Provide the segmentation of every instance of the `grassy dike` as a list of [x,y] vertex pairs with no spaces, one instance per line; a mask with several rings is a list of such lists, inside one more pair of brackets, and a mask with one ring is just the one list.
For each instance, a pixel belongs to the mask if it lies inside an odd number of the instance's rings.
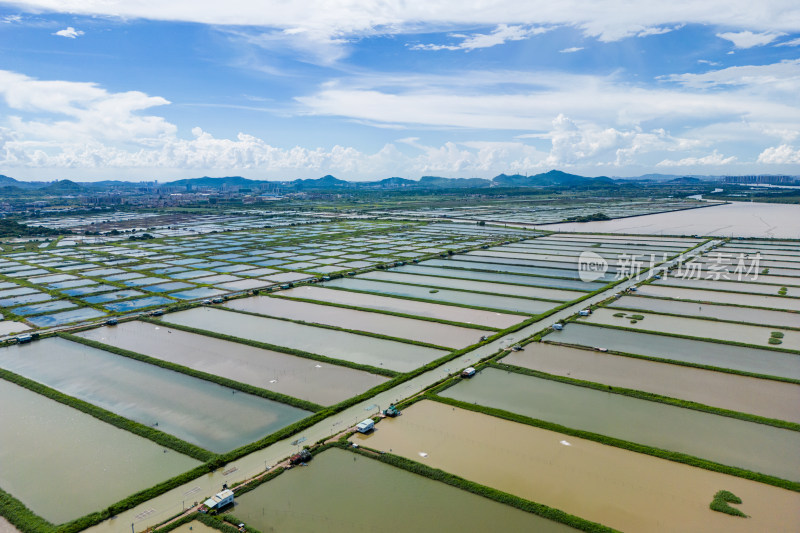
[[554,508],[527,500],[514,495],[473,482],[441,470],[396,455],[362,447],[354,448],[345,441],[337,443],[337,446],[348,451],[401,469],[451,486],[553,521],[565,524],[580,531],[601,533],[617,531],[609,527],[583,519]]
[[[757,345],[735,341],[725,340],[713,338],[684,335],[674,333],[635,328],[626,326],[621,326],[596,322],[579,322],[576,317],[569,320],[577,323],[596,327],[600,327],[637,333],[651,334],[690,340],[709,342],[726,345],[738,346],[747,348],[762,349],[791,354],[796,355],[800,355],[800,351],[786,348],[782,348],[769,345]],[[767,326],[758,326],[761,327],[769,327]]]
[[304,351],[252,340],[193,327],[165,322],[146,317],[140,317],[139,320],[153,324],[174,329],[236,343],[273,351],[326,363],[355,369],[392,378],[397,377],[399,373],[392,370],[332,358]]
[[499,328],[492,327],[478,324],[472,324],[429,317],[409,314],[386,310],[363,307],[306,298],[300,297],[290,296],[279,294],[271,294],[270,297],[287,300],[327,306],[334,308],[341,308],[406,318],[455,326],[494,332],[499,331]]
[[265,318],[323,329],[343,332],[363,336],[370,337],[397,342],[446,351],[450,351],[454,349],[453,347],[447,347],[433,344],[399,337],[395,337],[377,333],[345,328],[338,326],[281,317],[225,307],[225,311],[243,314],[260,318]]
[[145,438],[167,448],[201,461],[207,461],[215,457],[213,453],[200,447],[153,428],[128,419],[82,400],[62,393],[54,389],[4,369],[0,368],[0,378],[25,388],[33,392],[78,410],[102,421],[129,432]]
[[57,336],[73,342],[126,357],[215,383],[232,389],[296,407],[311,412],[318,412],[325,407],[315,403],[257,387],[212,374],[211,374],[173,363],[85,338],[67,333],[60,332]]
[[49,533],[54,530],[54,525],[34,513],[21,502],[8,493],[0,489],[0,515],[7,519],[11,524],[23,533]]
[[535,370],[516,366],[493,360],[488,366],[506,371],[524,375],[563,383],[640,399],[708,413],[795,431],[800,431],[800,424],[716,407],[638,390],[612,386],[590,381],[576,379],[569,377],[550,374]]
[[[499,313],[504,314],[509,314],[525,316],[535,316],[533,314],[521,311],[514,311],[506,309],[469,305],[465,304],[433,299],[413,297],[409,296],[402,296],[393,294],[372,292],[371,291],[333,286],[323,284],[322,286],[327,289],[339,291],[381,296],[385,297],[418,302],[444,305],[469,309]],[[455,290],[453,289],[444,289],[447,290]]]
[[[733,369],[671,359],[648,356],[632,353],[613,350],[609,349],[606,353],[619,356],[645,360],[662,363],[689,367],[712,371],[739,375],[761,379],[797,384],[800,384],[800,380],[785,377],[756,373]],[[587,349],[588,346],[548,340],[546,337],[542,341],[550,344],[581,349]]]

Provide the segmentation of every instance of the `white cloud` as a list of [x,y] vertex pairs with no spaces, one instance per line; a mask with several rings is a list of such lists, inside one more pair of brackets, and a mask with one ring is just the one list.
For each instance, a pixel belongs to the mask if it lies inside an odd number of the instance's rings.
[[658,163],[657,166],[668,167],[681,167],[704,166],[718,166],[727,165],[737,160],[736,156],[726,157],[714,150],[712,153],[703,157],[690,157],[678,160],[670,160],[666,159]]
[[584,49],[584,47],[569,47],[571,48],[566,48],[559,51],[561,53],[572,53],[580,51]]
[[421,44],[409,46],[413,50],[449,50],[453,51],[458,50],[462,50],[469,51],[482,48],[487,48],[505,44],[506,42],[523,40],[535,35],[544,33],[550,30],[550,28],[538,27],[526,27],[521,25],[511,26],[504,24],[500,24],[491,33],[487,34],[476,33],[471,35],[457,34],[452,34],[451,37],[463,39],[460,43],[453,45]]
[[379,2],[360,0],[345,2],[334,0],[230,0],[223,2],[212,0],[63,0],[18,0],[14,2],[35,11],[43,10],[63,13],[194,22],[219,26],[265,27],[297,33],[305,31],[338,39],[377,34],[419,33],[430,30],[483,27],[489,25],[569,25],[582,29],[584,34],[607,42],[638,35],[643,36],[667,31],[677,24],[700,24],[729,28],[775,33],[796,31],[800,8],[795,0],[772,0],[760,3],[749,0],[674,0],[670,2],[647,0],[632,2],[625,0],[566,0],[562,2],[547,0],[497,0],[473,3],[466,8],[462,0],[439,0],[419,1],[387,0]]
[[800,38],[798,38],[780,43],[773,45],[776,47],[791,47],[800,46]]
[[64,29],[56,32],[51,35],[54,35],[74,39],[85,34],[82,30],[77,30],[71,26]]
[[751,65],[731,67],[699,74],[685,74],[664,76],[658,79],[676,82],[688,88],[704,89],[722,86],[745,86],[752,89],[757,87],[794,93],[800,92],[800,59],[794,60],[784,60],[778,63],[763,65]]
[[22,18],[21,16],[17,15],[7,15],[0,18],[0,22],[3,23],[11,24],[21,22]]
[[46,139],[50,141],[103,140],[145,143],[152,139],[174,133],[177,127],[156,116],[139,116],[137,112],[170,103],[165,98],[152,97],[138,91],[110,93],[92,83],[38,80],[18,73],[0,70],[0,96],[12,111],[32,115],[37,118],[26,120],[16,115],[6,118],[16,132],[35,139]]
[[[642,88],[633,87],[610,76],[573,75],[556,72],[480,71],[459,73],[451,76],[417,75],[376,75],[344,79],[321,85],[316,92],[296,98],[302,114],[341,117],[373,123],[415,126],[534,131],[549,131],[552,119],[560,113],[579,121],[628,128],[646,123],[666,122],[681,127],[703,122],[749,121],[774,124],[776,128],[794,128],[800,124],[800,107],[790,89],[796,82],[789,72],[795,66],[778,64],[773,75],[783,68],[788,72],[773,84],[757,80],[749,85],[741,81],[723,93],[698,90],[693,86]],[[711,81],[677,77],[688,85],[694,84],[701,88]],[[515,80],[511,91],[504,80]]]
[[706,64],[710,66],[721,66],[721,63],[703,59],[698,59],[697,62],[702,64]]
[[717,37],[727,40],[733,43],[736,48],[746,49],[754,47],[767,45],[785,34],[778,32],[771,32],[755,33],[751,31],[742,31],[740,32],[730,32],[717,34]]
[[784,144],[776,147],[770,147],[764,150],[758,157],[758,163],[767,164],[800,164],[800,149],[795,149],[788,145]]

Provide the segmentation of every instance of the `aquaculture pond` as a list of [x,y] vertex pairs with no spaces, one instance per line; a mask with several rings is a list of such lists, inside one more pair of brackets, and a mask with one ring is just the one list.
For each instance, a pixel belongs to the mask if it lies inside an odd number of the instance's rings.
[[716,303],[733,304],[733,305],[759,307],[784,310],[800,311],[800,298],[791,298],[776,296],[736,293],[708,290],[661,286],[650,284],[641,286],[637,292],[641,295]]
[[159,367],[58,338],[50,338],[30,344],[0,349],[0,366],[18,374],[145,425],[151,426],[216,453],[225,452],[256,440],[307,416],[309,412],[263,398],[235,391],[223,386]]
[[108,304],[103,307],[114,312],[125,312],[144,308],[172,303],[173,301],[168,298],[157,296],[152,296],[133,300],[129,300]]
[[609,350],[657,358],[730,369],[752,373],[796,379],[800,379],[800,357],[796,354],[689,339],[679,338],[641,332],[624,331],[584,324],[571,323],[561,331],[548,334],[543,340],[592,347],[601,347]]
[[698,302],[689,302],[647,297],[624,296],[609,304],[610,308],[621,310],[634,310],[631,314],[636,314],[636,311],[649,311],[684,316],[694,316],[714,319],[782,327],[800,328],[800,313],[761,309],[745,309],[731,305],[720,305]]
[[332,289],[318,286],[307,285],[280,292],[281,296],[309,299],[336,304],[341,304],[387,311],[469,324],[475,324],[504,329],[525,320],[526,316],[508,314],[433,303],[423,302],[394,297]]
[[[750,280],[746,277],[741,281],[737,281],[736,275],[729,275],[733,279],[728,281],[722,280],[670,277],[654,282],[658,286],[683,287],[697,289],[740,292],[747,293],[769,295],[778,295],[778,291],[781,289],[781,285],[765,284]],[[791,297],[796,297],[800,296],[800,288],[791,286],[786,286],[786,296]]]
[[270,344],[304,351],[338,359],[399,371],[406,372],[446,355],[446,351],[394,341],[323,328],[293,323],[287,321],[255,316],[212,308],[196,308],[191,310],[168,314],[163,317],[163,322],[187,326]]
[[340,287],[346,289],[404,297],[408,297],[437,302],[494,309],[501,311],[534,314],[543,313],[559,305],[559,302],[552,302],[489,294],[483,294],[437,288],[383,282],[364,279],[341,278],[327,282],[325,286]]
[[100,421],[77,410],[0,379],[0,406],[14,405],[14,409],[0,408],[0,488],[16,497],[34,512],[54,523],[59,524],[103,508],[130,495],[199,465],[198,461]]
[[390,281],[394,282],[462,290],[523,297],[529,298],[546,299],[556,301],[568,301],[583,296],[583,292],[515,285],[448,278],[393,272],[372,271],[361,275],[359,278],[380,281]]
[[[741,533],[756,531],[795,532],[800,528],[800,494],[761,483],[698,468],[457,408],[426,400],[405,409],[401,417],[381,421],[372,435],[352,437],[354,442],[411,459],[484,485],[624,531],[649,532],[696,532],[721,531]],[[709,510],[710,499],[723,487],[743,499],[742,511],[751,516],[746,521]]]
[[480,272],[455,268],[440,268],[423,265],[407,265],[391,269],[391,272],[395,272],[452,278],[475,280],[497,283],[510,284],[582,291],[591,291],[601,288],[604,284],[593,282],[585,282],[578,280],[561,279],[549,277],[535,276],[493,272]]
[[106,314],[99,310],[91,308],[79,308],[51,314],[32,317],[25,319],[29,322],[37,327],[49,327],[96,318]]
[[641,311],[632,319],[627,316],[614,316],[620,313],[612,309],[598,309],[588,317],[580,317],[582,322],[619,326],[658,333],[672,334],[734,342],[744,343],[766,347],[770,346],[771,334],[776,331],[780,333],[781,348],[800,350],[800,331],[761,326],[707,320],[698,318],[657,314]]
[[639,390],[745,413],[800,423],[800,385],[653,361],[546,343],[532,343],[525,346],[524,351],[510,352],[500,362],[556,375],[618,387]]
[[[535,276],[547,276],[555,278],[574,280],[579,280],[579,272],[574,266],[568,269],[549,268],[525,266],[517,264],[509,264],[494,262],[471,260],[469,256],[460,256],[456,255],[449,259],[433,259],[420,262],[419,266],[432,267],[446,267],[455,271],[468,270],[485,271],[516,274],[523,274]],[[602,286],[602,282],[580,282],[589,290],[594,290]],[[614,274],[607,274],[598,279],[606,281],[613,281]]]
[[466,380],[442,392],[442,396],[517,413],[533,418],[552,422],[571,428],[587,431],[667,450],[680,452],[731,466],[736,466],[789,480],[800,481],[800,432],[783,429],[621,395],[495,369],[488,368],[481,371],[474,379]]
[[[292,470],[238,498],[234,512],[237,518],[262,531],[313,533],[324,531],[330,533],[375,532],[398,533],[428,531],[433,523],[437,532],[490,531],[525,531],[548,532],[574,531],[569,527],[406,471],[354,453],[335,448],[319,454],[307,467]],[[387,513],[387,504],[395,511]],[[314,502],[309,507],[300,502]]]
[[477,343],[487,331],[434,322],[350,309],[272,297],[257,296],[232,301],[225,305],[230,308],[265,315],[328,325],[400,338],[453,348],[461,348]]
[[186,332],[164,325],[157,325],[132,320],[113,327],[95,328],[78,333],[79,336],[202,371],[323,405],[331,405],[385,382],[388,378],[370,373],[282,353]]

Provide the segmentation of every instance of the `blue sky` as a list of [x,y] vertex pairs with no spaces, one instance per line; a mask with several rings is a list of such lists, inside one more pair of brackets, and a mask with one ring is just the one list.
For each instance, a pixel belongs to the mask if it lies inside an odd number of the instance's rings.
[[793,1],[685,1],[664,2],[503,0],[360,1],[286,0],[208,2],[204,0],[43,0],[0,3],[0,173],[24,179],[174,179],[207,175],[240,175],[267,180],[318,177],[328,173],[355,181],[395,176],[490,177],[502,172],[538,173],[554,168],[586,175],[800,173],[800,5]]

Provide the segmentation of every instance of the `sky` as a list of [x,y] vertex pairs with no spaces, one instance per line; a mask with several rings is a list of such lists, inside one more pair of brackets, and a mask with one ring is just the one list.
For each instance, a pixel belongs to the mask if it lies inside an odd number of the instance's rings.
[[0,1],[0,173],[25,180],[168,180],[193,177],[239,175],[256,179],[316,178],[328,173],[347,180],[371,180],[397,176],[491,177],[501,173],[533,174],[554,169],[590,176],[800,174],[800,4],[795,0],[637,0],[258,0],[35,0],[15,2]]

